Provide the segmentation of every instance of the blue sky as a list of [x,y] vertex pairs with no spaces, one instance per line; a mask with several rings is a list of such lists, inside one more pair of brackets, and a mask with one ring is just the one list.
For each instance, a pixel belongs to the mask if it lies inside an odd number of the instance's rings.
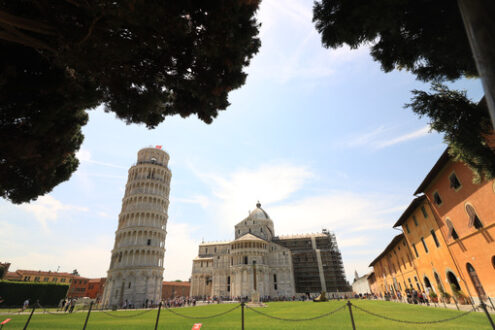
[[[351,280],[355,269],[361,274],[369,270],[367,266],[398,232],[391,226],[413,198],[412,194],[446,147],[440,135],[429,132],[427,118],[420,119],[403,105],[411,99],[410,89],[428,89],[407,72],[396,71],[385,74],[369,55],[367,47],[351,50],[345,47],[335,50],[323,48],[311,20],[312,1],[287,0],[283,2],[264,0],[258,13],[261,29],[262,48],[246,70],[249,74],[246,85],[230,94],[231,106],[209,126],[194,118],[171,117],[152,131],[141,125],[127,125],[100,108],[90,111],[89,124],[84,128],[85,140],[78,155],[82,163],[72,178],[35,202],[16,206],[0,199],[0,259],[13,263],[11,268],[71,271],[77,268],[84,277],[106,276],[128,170],[136,160],[137,152],[142,147],[162,145],[170,155],[172,176],[164,279],[189,279],[193,258],[201,241],[232,240],[235,224],[243,219],[259,200],[274,222],[276,234],[319,232],[323,227],[335,232],[342,252],[347,276]],[[483,94],[479,80],[463,80],[452,85],[467,90],[470,97],[477,101]]]

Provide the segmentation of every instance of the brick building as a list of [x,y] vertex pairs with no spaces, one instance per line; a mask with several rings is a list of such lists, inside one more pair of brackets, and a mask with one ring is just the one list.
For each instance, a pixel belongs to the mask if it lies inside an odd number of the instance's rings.
[[87,297],[87,293],[86,293],[88,286],[89,279],[84,277],[78,276],[74,276],[74,277],[69,288],[67,295],[68,298],[76,298]]
[[101,300],[103,293],[104,287],[106,280],[106,278],[98,278],[94,279],[89,279],[89,280],[87,284],[87,288],[84,296],[94,299],[98,302]]
[[178,297],[183,297],[181,296],[187,297],[190,295],[190,291],[191,283],[189,282],[178,282],[172,281],[174,282],[163,281],[162,286],[162,299],[172,299]]

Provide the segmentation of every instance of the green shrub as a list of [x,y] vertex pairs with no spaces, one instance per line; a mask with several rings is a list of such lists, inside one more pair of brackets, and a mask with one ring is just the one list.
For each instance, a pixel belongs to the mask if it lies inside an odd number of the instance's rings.
[[0,296],[5,300],[1,307],[16,307],[21,306],[26,299],[30,299],[30,304],[36,303],[37,299],[42,306],[57,306],[60,300],[66,296],[69,286],[68,284],[62,284],[38,282],[28,282],[6,281],[0,281]]

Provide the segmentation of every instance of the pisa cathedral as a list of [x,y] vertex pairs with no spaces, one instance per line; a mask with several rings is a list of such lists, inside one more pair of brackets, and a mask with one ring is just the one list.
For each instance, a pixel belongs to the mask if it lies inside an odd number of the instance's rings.
[[191,283],[191,296],[214,296],[234,298],[239,297],[251,297],[254,292],[259,296],[282,297],[290,297],[301,294],[318,294],[324,291],[329,297],[351,292],[351,289],[345,278],[342,259],[334,234],[323,229],[322,233],[285,236],[276,236],[272,220],[258,202],[255,209],[243,220],[235,226],[235,240],[228,242],[200,243],[198,256],[193,260]]
[[163,278],[163,264],[165,249],[166,227],[168,216],[169,196],[171,173],[168,167],[169,156],[160,146],[141,149],[138,153],[137,163],[129,169],[127,182],[117,229],[108,272],[102,300],[103,306],[121,306],[125,304],[132,304],[137,307],[158,302],[161,298],[161,294]]

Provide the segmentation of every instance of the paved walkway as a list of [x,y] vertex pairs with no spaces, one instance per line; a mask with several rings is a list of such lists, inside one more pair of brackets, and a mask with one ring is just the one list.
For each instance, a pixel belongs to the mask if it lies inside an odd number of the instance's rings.
[[[447,304],[441,302],[439,303],[430,303],[429,302],[429,307],[436,308],[446,308],[463,311],[468,311],[473,309],[473,306],[470,304],[465,305]],[[488,303],[489,304],[486,304],[488,310],[490,314],[495,314],[495,311],[492,306]],[[397,303],[401,303],[408,304],[406,301],[390,300],[390,302]],[[483,310],[478,306],[480,305],[475,305],[476,310],[475,311],[479,312],[483,312]],[[428,306],[427,304],[417,304],[424,306]]]

